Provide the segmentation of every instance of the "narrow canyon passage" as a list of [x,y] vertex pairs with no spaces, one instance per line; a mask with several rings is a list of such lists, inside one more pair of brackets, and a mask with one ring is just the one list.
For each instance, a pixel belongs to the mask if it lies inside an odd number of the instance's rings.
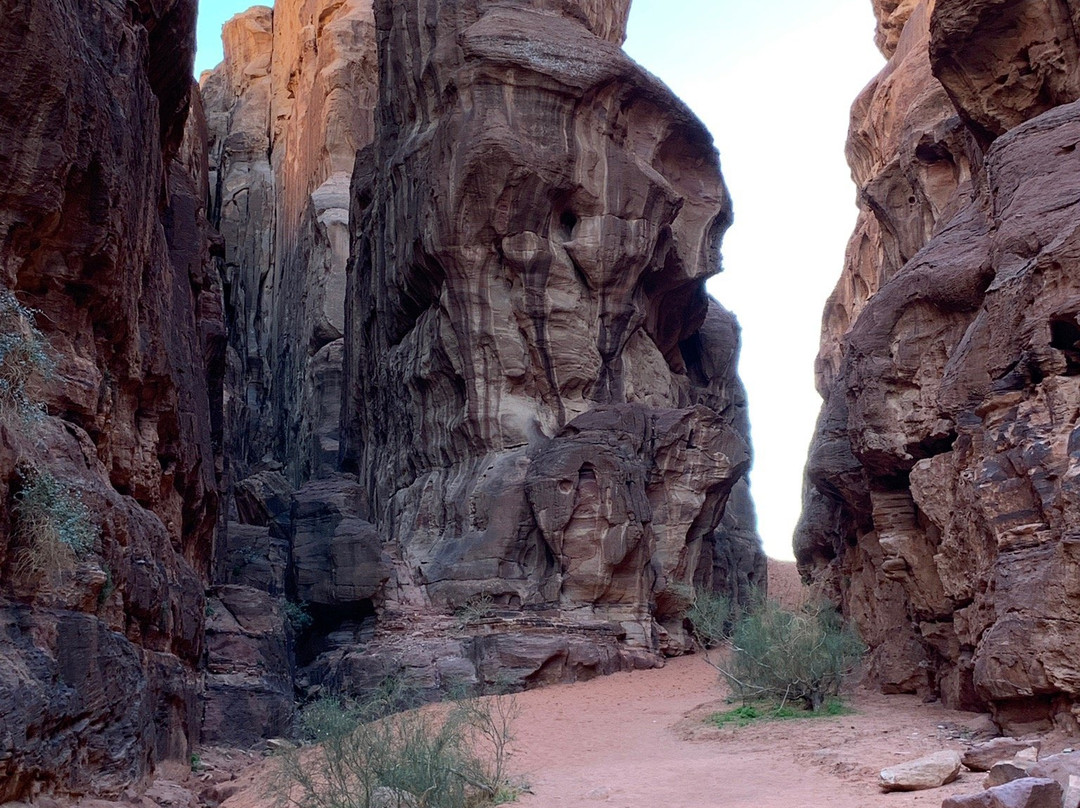
[[771,723],[734,729],[712,730],[702,721],[711,709],[723,708],[723,688],[712,669],[698,656],[672,660],[661,670],[622,673],[574,685],[559,685],[518,695],[521,708],[512,768],[525,776],[532,792],[519,798],[521,808],[588,808],[597,804],[621,808],[711,808],[819,806],[834,808],[872,808],[876,806],[939,806],[946,796],[980,790],[983,775],[967,773],[950,786],[923,792],[884,794],[877,788],[877,772],[884,766],[944,748],[963,748],[955,736],[980,719],[979,714],[955,712],[905,696],[857,695],[854,715]]

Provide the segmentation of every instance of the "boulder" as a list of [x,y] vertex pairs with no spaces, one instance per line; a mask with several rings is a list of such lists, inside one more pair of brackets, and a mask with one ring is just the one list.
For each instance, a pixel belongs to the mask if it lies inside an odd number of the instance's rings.
[[953,781],[959,776],[961,764],[961,755],[953,750],[944,750],[925,757],[888,767],[880,772],[879,782],[884,791],[910,791],[936,788]]
[[971,746],[963,753],[962,760],[964,766],[973,771],[989,771],[993,764],[1001,761],[1008,760],[1018,753],[1032,748],[1036,750],[1036,760],[1038,749],[1042,746],[1040,741],[1028,741],[1007,737],[1001,737]]
[[977,794],[955,796],[944,799],[941,808],[1062,808],[1062,792],[1059,784],[1051,779],[1029,777],[1016,780],[986,790]]

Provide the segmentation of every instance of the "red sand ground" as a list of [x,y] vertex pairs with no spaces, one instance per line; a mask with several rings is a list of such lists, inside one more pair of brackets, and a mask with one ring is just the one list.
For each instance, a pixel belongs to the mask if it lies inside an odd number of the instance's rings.
[[[803,806],[829,808],[861,808],[921,806],[937,808],[945,796],[981,790],[984,775],[965,772],[956,783],[931,791],[885,794],[876,785],[880,768],[946,748],[963,749],[962,738],[988,726],[985,716],[949,711],[913,697],[857,693],[853,700],[855,715],[764,723],[738,728],[715,729],[703,722],[708,713],[727,707],[717,675],[699,656],[671,660],[664,669],[618,674],[579,684],[558,686],[520,694],[512,767],[530,786],[517,804],[521,808],[742,808],[796,808]],[[264,762],[239,775],[240,792],[225,802],[222,808],[265,808],[270,802],[258,784],[266,780]],[[792,565],[771,564],[771,578],[777,579],[773,594],[785,600],[799,596]]]

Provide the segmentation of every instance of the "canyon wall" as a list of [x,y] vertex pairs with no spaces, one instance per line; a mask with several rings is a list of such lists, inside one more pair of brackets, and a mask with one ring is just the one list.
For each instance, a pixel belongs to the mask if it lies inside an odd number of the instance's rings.
[[165,0],[151,4],[8,3],[0,30],[0,51],[8,55],[0,90],[0,447],[0,803],[42,791],[114,794],[164,759],[187,761],[198,736],[198,669],[203,654],[204,586],[210,567],[221,467],[221,399],[225,336],[220,294],[206,221],[206,129],[192,77],[195,0]]
[[[431,14],[412,4],[290,1],[238,15],[225,28],[226,62],[201,80],[210,123],[213,212],[224,240],[223,272],[230,332],[226,409],[230,502],[217,557],[216,580],[304,605],[312,622],[295,638],[296,684],[301,690],[362,692],[390,674],[404,674],[428,692],[493,683],[539,684],[658,663],[688,647],[681,616],[696,585],[741,595],[764,583],[764,565],[745,476],[750,460],[745,396],[736,374],[739,333],[734,317],[706,296],[703,280],[719,269],[719,243],[732,214],[710,135],[670,91],[621,52],[628,2],[440,3]],[[206,715],[228,714],[220,699],[261,702],[263,716],[283,705],[286,678],[227,667]],[[220,642],[233,643],[237,634],[226,619]]]
[[1077,555],[1077,421],[1080,416],[1080,256],[1075,234],[1080,196],[1077,11],[1070,3],[921,1],[875,4],[879,19],[878,42],[889,62],[854,104],[847,154],[859,192],[860,215],[840,281],[826,307],[816,378],[825,401],[808,463],[803,515],[796,536],[796,553],[802,573],[845,606],[871,647],[870,674],[887,690],[939,695],[949,706],[992,709],[998,721],[1013,732],[1057,723],[1075,730],[1080,693],[1080,667],[1076,666],[1079,559]]
[[[745,400],[733,368],[739,336],[732,316],[707,297],[703,282],[719,268],[719,242],[732,217],[709,132],[670,91],[621,52],[628,3],[571,3],[538,0],[513,6],[496,2],[443,2],[432,16],[420,2],[376,2],[380,76],[375,143],[359,159],[353,190],[354,237],[347,292],[343,464],[361,483],[363,512],[381,539],[390,568],[376,607],[391,613],[458,610],[483,597],[497,616],[484,639],[526,683],[659,662],[661,655],[687,649],[681,616],[695,584],[709,588],[726,549],[715,533],[731,491],[749,468]],[[755,537],[741,574],[758,582],[761,560]],[[592,633],[589,645],[576,648],[566,635]]]

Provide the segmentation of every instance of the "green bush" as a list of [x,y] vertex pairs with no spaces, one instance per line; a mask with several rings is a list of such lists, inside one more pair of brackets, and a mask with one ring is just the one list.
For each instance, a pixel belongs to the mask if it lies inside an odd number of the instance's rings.
[[409,699],[401,687],[391,682],[372,698],[362,703],[326,699],[315,702],[301,713],[301,732],[317,748],[285,750],[280,760],[279,781],[273,785],[281,800],[303,808],[474,808],[496,804],[513,793],[506,778],[506,758],[516,706],[503,698],[465,701],[450,709],[431,708],[386,714]]
[[314,620],[309,612],[309,608],[306,602],[298,601],[284,600],[282,603],[282,610],[283,614],[295,634],[300,634],[312,626]]
[[74,487],[60,481],[48,470],[31,470],[22,473],[26,481],[15,497],[14,513],[16,520],[16,530],[23,544],[16,561],[25,572],[55,575],[72,570],[77,561],[91,552],[100,532]]
[[48,351],[48,343],[34,324],[35,312],[21,305],[9,290],[0,290],[0,414],[12,413],[24,420],[32,421],[41,417],[43,410],[43,402],[35,401],[27,391],[27,385],[34,376],[50,377],[55,369],[55,363]]
[[690,624],[693,637],[705,649],[719,645],[730,638],[731,632],[739,614],[739,610],[729,597],[708,590],[696,589],[692,602],[685,615]]
[[774,601],[765,601],[739,619],[731,635],[731,655],[728,664],[720,669],[736,695],[742,699],[775,698],[783,704],[789,701],[801,701],[810,709],[818,711],[828,696],[838,695],[845,679],[859,663],[866,649],[860,638],[830,604],[810,603],[798,611],[787,611]]

